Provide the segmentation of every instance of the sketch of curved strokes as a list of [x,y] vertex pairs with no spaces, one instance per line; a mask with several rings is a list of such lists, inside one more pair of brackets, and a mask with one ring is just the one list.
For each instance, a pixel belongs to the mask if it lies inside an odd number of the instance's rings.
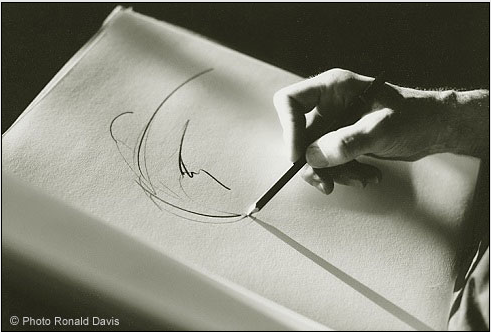
[[[197,73],[180,84],[166,96],[154,111],[138,135],[136,141],[130,142],[128,137],[118,130],[118,123],[130,120],[135,116],[135,112],[124,112],[113,118],[109,125],[109,133],[120,155],[134,177],[135,182],[143,192],[154,204],[157,208],[190,221],[215,224],[228,224],[237,222],[245,218],[244,214],[225,211],[212,207],[207,203],[202,202],[192,194],[193,187],[199,183],[190,183],[190,181],[200,179],[199,185],[214,186],[214,190],[231,191],[232,189],[209,170],[201,168],[193,169],[185,163],[186,135],[189,129],[191,120],[187,119],[183,124],[177,146],[168,156],[168,162],[158,168],[149,164],[149,135],[153,125],[160,112],[164,109],[164,105],[175,93],[186,85],[213,70],[210,68]],[[161,172],[165,169],[165,177]]]

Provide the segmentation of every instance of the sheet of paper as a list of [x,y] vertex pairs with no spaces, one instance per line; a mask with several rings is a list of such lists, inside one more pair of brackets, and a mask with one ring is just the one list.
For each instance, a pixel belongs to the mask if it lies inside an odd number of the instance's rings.
[[[76,289],[77,303],[90,303],[94,300],[86,295],[96,291],[98,302],[89,314],[100,318],[100,303],[115,304],[120,308],[129,308],[125,311],[140,318],[154,329],[173,330],[207,330],[211,331],[232,330],[291,330],[324,331],[328,328],[226,280],[215,275],[209,275],[196,266],[190,266],[175,260],[145,243],[119,231],[112,227],[24,183],[6,172],[2,172],[2,234],[2,256],[27,265],[30,274],[38,287],[46,286],[50,289],[56,289],[59,285],[45,285],[47,276],[57,276],[49,281],[65,283]],[[5,275],[10,279],[18,277],[22,279],[22,286],[31,291],[29,276],[18,276],[11,273],[17,269],[9,269],[8,263],[2,263],[2,268],[8,271]],[[134,321],[124,313],[112,318],[118,320],[118,326],[135,328]],[[87,326],[99,326],[98,321],[90,318]],[[25,201],[30,202],[27,209]],[[56,293],[52,298],[58,300]],[[40,270],[43,277],[38,276]],[[33,268],[36,273],[30,273]]]
[[301,79],[291,74],[213,43],[184,30],[129,11],[123,11],[113,17],[93,44],[3,137],[3,168],[66,202],[183,261],[192,263],[330,327],[337,329],[445,329],[458,266],[459,234],[472,197],[478,168],[477,160],[449,155],[432,156],[414,163],[383,162],[365,158],[367,162],[378,165],[383,171],[383,183],[363,190],[338,186],[331,196],[322,195],[296,177],[257,215],[258,221],[240,217],[246,208],[273,183],[290,165],[282,149],[281,129],[272,104],[272,96],[276,90]]

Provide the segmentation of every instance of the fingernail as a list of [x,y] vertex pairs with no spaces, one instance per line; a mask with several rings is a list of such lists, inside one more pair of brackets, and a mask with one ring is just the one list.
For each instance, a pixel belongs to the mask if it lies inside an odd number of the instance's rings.
[[322,180],[320,176],[318,174],[314,173],[312,176],[312,179],[317,182],[322,182]]
[[321,182],[316,185],[315,186],[318,190],[325,194],[327,194],[325,187],[325,185]]
[[306,157],[308,164],[309,164],[313,167],[326,167],[328,166],[328,162],[324,155],[320,149],[317,145],[312,145],[310,146],[309,146],[306,152]]
[[380,181],[378,177],[374,177],[366,179],[367,183],[370,184],[378,184]]
[[364,188],[365,186],[363,182],[359,180],[350,179],[347,183],[350,187],[351,186],[358,188]]

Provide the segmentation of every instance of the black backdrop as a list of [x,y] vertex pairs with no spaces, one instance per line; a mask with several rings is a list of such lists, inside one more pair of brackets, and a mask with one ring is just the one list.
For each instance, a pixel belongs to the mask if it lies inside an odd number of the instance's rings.
[[[124,3],[137,11],[185,27],[232,48],[303,76],[313,75],[333,67],[341,67],[372,76],[385,69],[389,81],[403,85],[424,88],[450,87],[464,89],[481,87],[489,88],[489,3],[391,4],[329,4],[317,3],[232,4],[228,3],[158,4]],[[98,29],[104,19],[116,5],[115,3],[2,3],[2,134],[63,65]],[[124,318],[125,324],[115,329],[161,328],[170,329],[177,327],[155,325],[151,318],[117,306],[89,290],[72,285],[31,264],[20,264],[3,256],[2,269],[2,322],[5,329],[14,329],[8,322],[10,315],[57,316],[69,317],[88,316],[95,314]],[[489,171],[481,180],[483,193],[478,200],[478,213],[489,222]],[[485,161],[485,170],[489,170],[489,161]]]
[[[187,28],[232,48],[302,76],[310,76],[333,67],[340,67],[373,76],[385,68],[389,81],[403,85],[426,88],[443,87],[465,88],[489,87],[489,3],[407,3],[403,4],[321,3],[211,3],[123,3],[137,11]],[[2,3],[2,131],[3,133],[61,67],[98,29],[104,19],[116,5],[115,3]]]

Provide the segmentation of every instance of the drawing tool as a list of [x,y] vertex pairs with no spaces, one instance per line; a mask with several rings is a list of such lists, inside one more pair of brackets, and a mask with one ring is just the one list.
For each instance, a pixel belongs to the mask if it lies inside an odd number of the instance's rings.
[[[364,91],[349,104],[343,113],[345,117],[332,123],[327,132],[355,123],[363,114],[366,110],[366,106],[368,102],[373,96],[384,84],[384,72],[381,72],[367,87]],[[246,216],[250,216],[255,213],[259,212],[283,187],[306,163],[305,153],[301,158],[294,162],[292,166],[282,175],[278,181],[273,184],[262,196],[251,205],[247,211]]]

